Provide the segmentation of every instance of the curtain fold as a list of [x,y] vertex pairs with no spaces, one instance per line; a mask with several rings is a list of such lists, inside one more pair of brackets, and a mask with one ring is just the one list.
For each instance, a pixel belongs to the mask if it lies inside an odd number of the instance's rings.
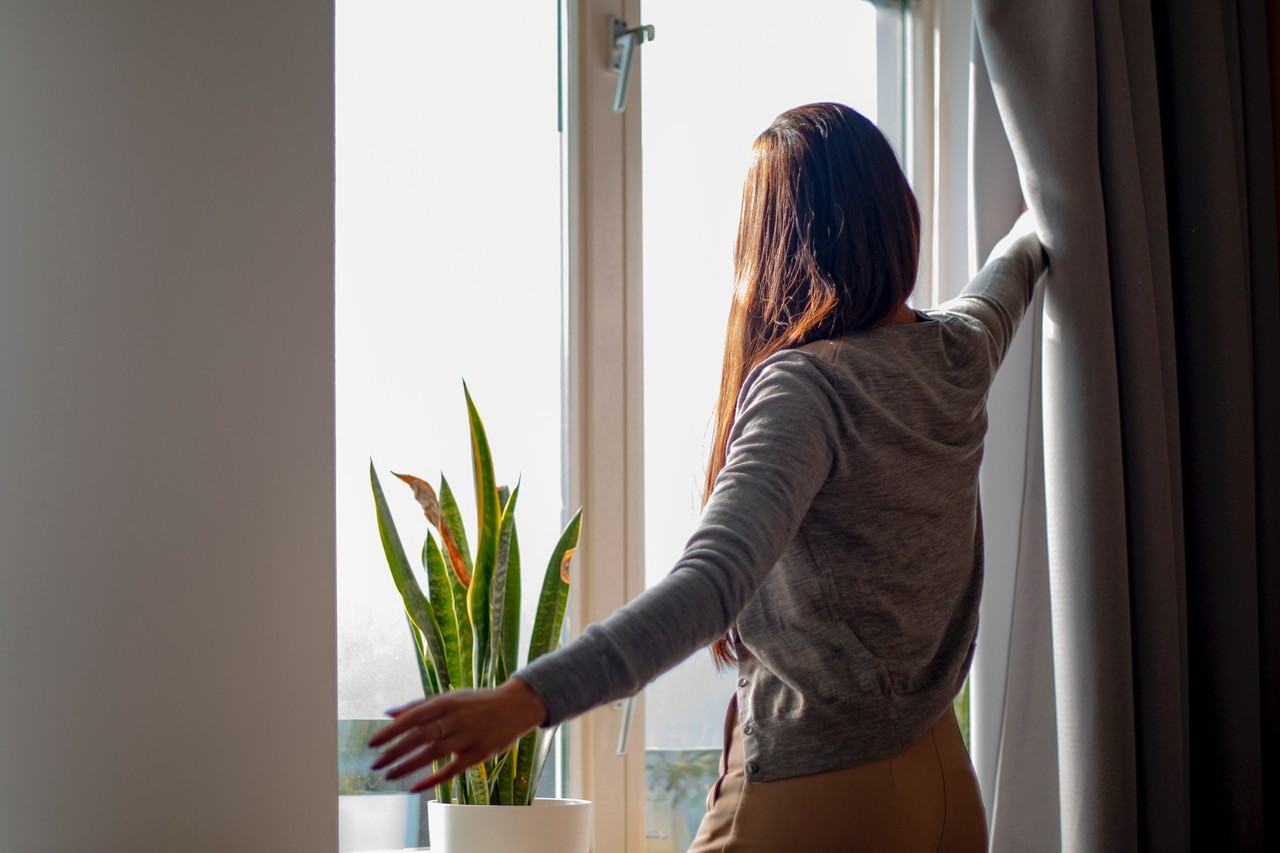
[[1180,439],[1174,313],[1154,39],[1148,2],[1094,2],[1099,75],[1099,164],[1103,181],[1107,248],[1119,387],[1126,523],[1133,692],[1137,840],[1147,849],[1172,850],[1184,845],[1188,826],[1187,783],[1186,640]]
[[[1030,444],[1041,444],[1039,425],[1031,426],[1031,399],[1038,394],[1038,374],[1033,371],[1033,348],[1039,345],[1031,321],[1019,327],[989,392],[987,437],[979,478],[982,506],[985,570],[979,617],[980,633],[970,677],[970,748],[989,816],[995,801],[996,778],[1003,732],[1010,656],[1020,639],[1014,633],[1014,600],[1021,559],[1021,526]],[[962,69],[969,72],[967,123],[967,173],[959,177],[966,187],[967,209],[962,220],[943,223],[968,238],[966,266],[952,277],[967,282],[1024,208],[1015,162],[997,114],[970,17],[966,22],[971,44]]]
[[[1061,849],[1056,722],[1045,508],[1040,369],[1043,294],[1041,290],[1029,310],[992,387],[988,405],[990,425],[981,476],[986,550],[986,577],[981,613],[981,633],[971,677],[974,762],[987,804],[991,853],[1052,852]],[[969,163],[971,257],[986,258],[1020,212],[1023,204],[1015,159],[999,115],[986,66],[974,28],[971,56]]]
[[[986,72],[1021,181],[1051,257],[1039,340],[1043,465],[1028,451],[997,775],[990,798],[992,850],[1020,849],[1056,832],[1063,850],[1262,849],[1264,805],[1275,806],[1278,579],[1280,522],[1280,291],[1272,54],[1266,41],[1277,25],[1260,0],[1202,4],[1147,3],[1142,0],[1059,0],[1052,4],[975,0],[976,79]],[[1034,614],[1044,603],[1036,556],[1038,530],[1043,528],[1052,630],[1052,668],[1036,656],[1049,640]],[[1027,757],[1056,733],[1057,780],[1047,779],[1043,764]],[[1057,812],[1027,789],[1040,786],[1056,788]],[[975,89],[974,122],[981,122],[981,89]],[[1036,475],[1043,470],[1043,504],[1038,503]]]

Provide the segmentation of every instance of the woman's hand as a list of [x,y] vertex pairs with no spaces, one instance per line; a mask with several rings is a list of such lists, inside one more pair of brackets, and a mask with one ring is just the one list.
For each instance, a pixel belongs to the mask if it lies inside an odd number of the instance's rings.
[[1047,268],[1049,264],[1048,253],[1039,236],[1039,228],[1035,214],[1025,209],[1008,233],[998,242],[989,255],[988,262],[1000,257],[1016,257],[1020,252],[1031,260],[1035,270],[1032,284]]
[[371,766],[374,771],[396,764],[385,773],[387,779],[397,779],[430,766],[434,760],[454,756],[440,771],[417,782],[411,790],[417,792],[448,781],[469,767],[477,764],[508,748],[525,733],[546,720],[547,710],[540,697],[520,678],[512,678],[496,689],[453,691],[414,702],[387,712],[395,720],[370,739],[369,746],[375,748],[390,744]]

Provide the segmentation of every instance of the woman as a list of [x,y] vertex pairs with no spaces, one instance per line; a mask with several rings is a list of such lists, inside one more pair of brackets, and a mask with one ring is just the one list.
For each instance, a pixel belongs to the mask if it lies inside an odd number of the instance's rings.
[[784,113],[757,139],[744,193],[735,253],[735,281],[703,515],[677,566],[664,580],[556,653],[542,657],[492,692],[460,692],[407,705],[370,744],[392,744],[376,764],[397,778],[453,753],[443,772],[417,783],[420,790],[500,751],[533,725],[551,726],[607,701],[628,696],[708,642],[718,664],[738,667],[737,689],[725,721],[725,753],[693,851],[870,850],[984,850],[986,816],[951,706],[972,661],[982,577],[982,543],[977,478],[986,426],[986,393],[1047,260],[1025,216],[962,296],[932,311],[916,312],[906,305],[917,275],[920,225],[917,205],[888,142],[872,123],[846,106],[813,103]]

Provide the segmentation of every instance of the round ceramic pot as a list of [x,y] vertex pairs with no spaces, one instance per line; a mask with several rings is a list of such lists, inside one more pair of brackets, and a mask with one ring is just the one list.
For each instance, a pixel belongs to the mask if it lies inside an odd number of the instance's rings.
[[507,853],[514,850],[523,853],[589,853],[592,813],[592,805],[589,801],[568,799],[536,799],[532,806],[462,805],[432,801],[428,805],[430,850],[434,853]]

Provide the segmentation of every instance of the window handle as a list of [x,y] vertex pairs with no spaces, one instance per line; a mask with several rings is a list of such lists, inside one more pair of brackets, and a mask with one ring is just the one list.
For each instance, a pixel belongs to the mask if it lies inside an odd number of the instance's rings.
[[628,28],[627,21],[614,17],[610,23],[611,67],[619,76],[612,111],[622,113],[625,108],[635,48],[646,41],[654,41],[655,31],[653,25],[645,25],[635,28]]

